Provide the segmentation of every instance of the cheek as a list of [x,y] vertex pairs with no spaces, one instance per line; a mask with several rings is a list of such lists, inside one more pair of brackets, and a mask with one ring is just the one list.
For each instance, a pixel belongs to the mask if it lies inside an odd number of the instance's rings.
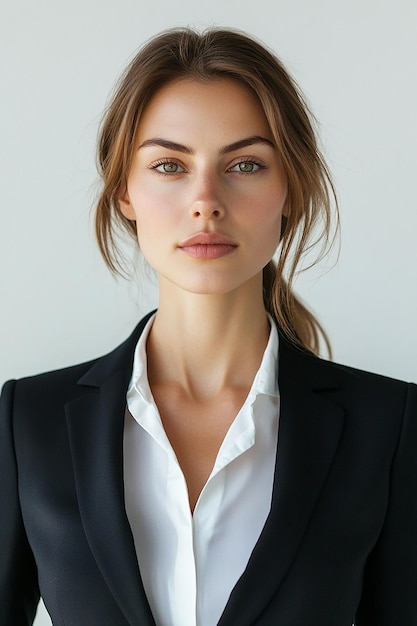
[[166,221],[172,212],[173,198],[167,191],[155,188],[151,185],[142,185],[139,190],[137,187],[129,191],[129,197],[135,213],[138,226],[151,230],[157,225],[160,227],[161,220]]
[[263,227],[266,231],[271,231],[271,236],[275,231],[276,229],[280,230],[282,218],[286,195],[282,192],[272,196],[267,194],[263,197],[261,196],[258,205],[258,211],[255,213],[260,227]]
[[172,195],[166,191],[154,190],[149,185],[141,188],[140,193],[132,193],[130,199],[135,211],[136,219],[136,229],[139,246],[143,254],[149,263],[153,266],[155,260],[169,245],[176,230],[179,220],[175,208],[176,204]]
[[282,191],[279,195],[262,197],[259,203],[253,225],[254,231],[258,233],[260,251],[272,256],[275,252],[279,244],[281,238],[282,218],[286,195]]

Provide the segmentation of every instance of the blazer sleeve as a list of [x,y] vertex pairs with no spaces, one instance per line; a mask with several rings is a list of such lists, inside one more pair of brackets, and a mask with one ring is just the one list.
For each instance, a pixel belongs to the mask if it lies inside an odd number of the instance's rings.
[[404,411],[401,431],[395,456],[392,462],[389,502],[383,527],[377,543],[368,559],[364,575],[363,592],[355,623],[358,626],[417,626],[417,386],[409,384]]
[[26,536],[20,508],[18,489],[18,471],[14,447],[13,434],[13,401],[15,386],[15,381],[10,381],[4,385],[0,400],[0,626],[26,626],[33,623],[39,599],[39,593],[36,564]]

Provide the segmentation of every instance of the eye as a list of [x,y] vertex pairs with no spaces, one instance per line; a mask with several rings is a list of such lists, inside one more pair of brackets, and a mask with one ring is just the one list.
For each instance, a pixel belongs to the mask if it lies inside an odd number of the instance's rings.
[[237,163],[231,167],[228,171],[233,172],[244,174],[250,174],[266,168],[266,166],[258,161],[246,159]]
[[174,161],[167,159],[163,159],[151,164],[149,168],[163,175],[167,175],[181,173],[185,172],[185,169],[178,163]]

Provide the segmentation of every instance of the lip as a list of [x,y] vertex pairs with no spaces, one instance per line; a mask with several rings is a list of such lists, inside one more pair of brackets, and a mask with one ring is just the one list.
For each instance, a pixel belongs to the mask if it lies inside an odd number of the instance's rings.
[[200,232],[190,237],[181,243],[178,246],[182,251],[193,258],[202,259],[214,259],[222,257],[231,253],[237,248],[237,244],[227,236],[220,233],[210,233]]
[[237,244],[231,239],[225,235],[218,233],[211,233],[201,232],[193,235],[178,245],[181,248],[198,245],[223,245],[237,247]]

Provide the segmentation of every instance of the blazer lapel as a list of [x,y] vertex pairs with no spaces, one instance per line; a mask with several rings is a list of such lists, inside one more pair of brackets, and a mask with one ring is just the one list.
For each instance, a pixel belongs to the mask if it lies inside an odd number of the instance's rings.
[[[294,558],[337,450],[343,427],[344,412],[332,399],[331,393],[338,385],[334,370],[323,366],[319,360],[293,348],[281,336],[279,364],[280,418],[278,447],[271,510],[245,571],[233,589],[218,626],[248,626],[256,620],[280,585]],[[98,361],[79,382],[81,395],[67,404],[66,411],[81,518],[90,547],[104,578],[131,626],[155,626],[140,576],[132,534],[125,511],[123,481],[123,431],[127,388],[131,374],[134,348],[148,316],[139,325],[131,337],[114,352]]]
[[134,347],[147,319],[145,319],[128,340],[113,353],[96,362],[92,369],[78,382],[86,387],[81,395],[66,405],[67,420],[80,513],[88,542],[101,572],[127,620],[133,626],[155,626],[140,576],[133,538],[125,511],[123,481],[123,435],[127,388],[131,372]]
[[337,381],[330,368],[324,367],[320,360],[289,346],[284,338],[280,337],[279,379],[280,405],[279,437],[271,509],[263,530],[251,556],[245,571],[233,590],[218,626],[247,626],[254,623],[276,592],[293,561],[319,495],[336,453],[344,422],[344,411],[332,401],[328,392],[338,386]]

